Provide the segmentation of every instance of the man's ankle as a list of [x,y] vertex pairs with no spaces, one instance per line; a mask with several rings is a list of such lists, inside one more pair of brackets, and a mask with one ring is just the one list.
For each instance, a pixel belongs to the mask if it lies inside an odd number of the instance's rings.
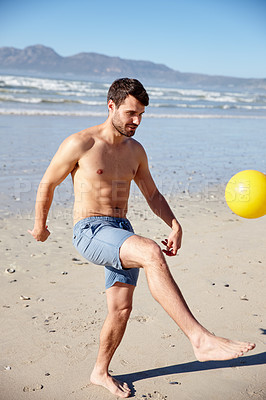
[[95,365],[92,371],[91,375],[95,374],[96,375],[107,376],[109,375],[108,370],[106,367],[103,367],[99,365],[95,364]]
[[188,339],[189,339],[193,347],[200,348],[200,347],[202,343],[206,338],[208,336],[212,336],[212,335],[207,329],[200,325],[198,329],[197,330],[192,332],[188,335]]

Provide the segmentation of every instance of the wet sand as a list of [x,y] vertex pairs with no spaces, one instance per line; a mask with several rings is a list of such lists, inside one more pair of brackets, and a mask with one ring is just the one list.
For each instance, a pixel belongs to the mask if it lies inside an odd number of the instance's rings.
[[[174,400],[225,400],[266,399],[265,378],[266,370],[265,333],[265,311],[266,217],[255,220],[245,220],[233,214],[222,200],[182,199],[172,196],[169,201],[184,230],[183,246],[178,255],[168,259],[171,270],[196,318],[211,331],[218,335],[256,343],[256,349],[235,361],[200,363],[196,361],[191,346],[185,336],[150,295],[143,270],[134,297],[134,305],[125,336],[110,366],[113,375],[128,382],[135,399]],[[89,378],[97,353],[99,335],[106,313],[104,278],[104,268],[87,263],[72,246],[72,225],[71,210],[61,207],[54,207],[51,212],[48,223],[51,234],[46,243],[36,243],[27,232],[33,225],[33,214],[6,215],[0,221],[1,258],[0,265],[1,284],[0,297],[0,340],[0,400],[45,399],[101,400],[115,398],[104,389],[90,385]],[[144,201],[131,201],[128,216],[138,234],[149,237],[160,243],[169,234],[169,228],[149,211]]]

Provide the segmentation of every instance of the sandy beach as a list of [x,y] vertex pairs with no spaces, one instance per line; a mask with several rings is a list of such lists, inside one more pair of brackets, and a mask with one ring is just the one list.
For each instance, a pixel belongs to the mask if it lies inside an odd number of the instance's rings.
[[[220,336],[256,342],[257,347],[245,356],[233,361],[200,363],[196,361],[188,340],[150,294],[143,270],[134,297],[134,306],[124,339],[111,364],[111,372],[114,376],[128,381],[134,399],[175,400],[223,400],[266,399],[265,378],[266,374],[265,329],[265,309],[266,217],[255,220],[245,220],[231,213],[222,198],[210,200],[198,197],[184,199],[172,196],[169,201],[184,230],[183,246],[178,255],[168,259],[171,270],[196,318],[211,331]],[[97,400],[116,398],[104,389],[89,384],[89,376],[97,354],[99,333],[106,315],[104,276],[103,268],[89,264],[80,256],[72,245],[72,218],[70,209],[55,206],[51,211],[48,224],[52,234],[45,243],[38,243],[26,232],[33,226],[33,213],[7,216],[0,219],[1,261],[0,267],[1,281],[1,324],[0,399],[5,400],[43,399],[56,400],[70,399],[77,400],[89,399]],[[149,237],[160,243],[169,234],[169,228],[149,211],[144,201],[139,199],[136,203],[131,201],[128,216],[138,234]]]

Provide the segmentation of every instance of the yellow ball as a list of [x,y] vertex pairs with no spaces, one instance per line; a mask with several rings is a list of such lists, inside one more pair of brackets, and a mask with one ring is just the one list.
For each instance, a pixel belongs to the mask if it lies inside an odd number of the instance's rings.
[[266,213],[266,175],[261,172],[254,170],[246,170],[238,173],[231,178],[226,186],[225,195],[226,202],[231,210],[236,214],[244,218],[258,218],[264,216]]

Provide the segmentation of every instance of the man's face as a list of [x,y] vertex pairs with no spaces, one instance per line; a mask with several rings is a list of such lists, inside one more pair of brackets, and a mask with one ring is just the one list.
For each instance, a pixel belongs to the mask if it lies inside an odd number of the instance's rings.
[[135,132],[141,121],[143,113],[145,112],[145,106],[141,103],[133,96],[129,95],[119,107],[119,108],[110,100],[108,105],[110,111],[110,106],[112,110],[112,115],[111,115],[113,127],[121,134],[128,137],[132,137],[135,133]]

